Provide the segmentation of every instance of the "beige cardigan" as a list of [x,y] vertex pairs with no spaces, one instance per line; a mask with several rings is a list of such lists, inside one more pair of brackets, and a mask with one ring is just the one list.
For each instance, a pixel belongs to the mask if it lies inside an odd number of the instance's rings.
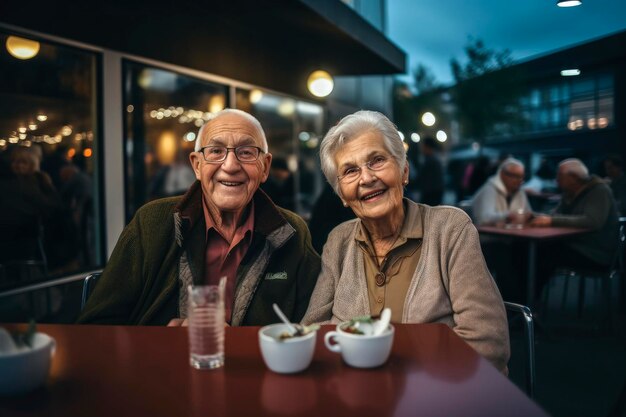
[[[444,206],[432,207],[405,200],[406,213],[405,221],[417,226],[423,221],[423,238],[421,256],[407,293],[402,316],[402,323],[445,323],[481,355],[490,361],[500,370],[505,372],[510,354],[508,328],[505,310],[500,293],[487,268],[481,250],[477,231],[470,219],[461,209]],[[323,250],[322,269],[302,323],[306,324],[325,322],[337,323],[370,313],[369,302],[362,255],[355,240],[359,219],[353,219],[339,225],[331,232]]]

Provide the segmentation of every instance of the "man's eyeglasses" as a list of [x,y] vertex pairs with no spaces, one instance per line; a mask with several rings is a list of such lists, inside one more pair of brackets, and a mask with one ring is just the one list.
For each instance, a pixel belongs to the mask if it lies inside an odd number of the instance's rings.
[[260,153],[265,153],[262,149],[256,146],[246,145],[235,147],[215,146],[208,146],[201,148],[198,152],[202,153],[204,160],[209,163],[219,163],[225,161],[229,151],[233,152],[239,162],[255,162],[259,157]]
[[386,165],[389,160],[383,156],[377,156],[372,159],[366,163],[361,166],[353,166],[345,168],[342,172],[341,175],[337,176],[340,183],[347,184],[352,183],[361,177],[363,167],[367,167],[371,171],[379,171],[385,168]]
[[525,180],[524,179],[524,175],[522,174],[517,174],[510,172],[506,170],[501,171],[507,176],[514,179],[521,181]]

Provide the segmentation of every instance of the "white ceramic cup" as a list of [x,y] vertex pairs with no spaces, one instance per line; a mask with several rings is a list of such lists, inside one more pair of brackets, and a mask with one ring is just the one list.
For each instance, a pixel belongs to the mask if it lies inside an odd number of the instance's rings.
[[0,354],[0,395],[11,395],[23,393],[33,390],[44,383],[48,375],[52,356],[54,355],[56,344],[54,339],[48,335],[43,333],[35,333],[32,342],[32,348],[20,348],[19,350],[5,354]]
[[370,368],[380,366],[386,362],[390,354],[393,342],[394,332],[394,327],[390,324],[388,328],[381,334],[376,336],[368,336],[349,333],[342,330],[349,322],[345,322],[337,325],[336,330],[326,333],[324,341],[327,348],[333,352],[341,353],[343,359],[348,365],[358,368]]
[[295,337],[283,340],[278,339],[280,335],[288,330],[285,324],[279,323],[263,327],[259,331],[259,343],[263,359],[269,369],[278,373],[294,373],[302,371],[308,367],[312,360],[315,347],[317,331],[312,331],[303,336]]

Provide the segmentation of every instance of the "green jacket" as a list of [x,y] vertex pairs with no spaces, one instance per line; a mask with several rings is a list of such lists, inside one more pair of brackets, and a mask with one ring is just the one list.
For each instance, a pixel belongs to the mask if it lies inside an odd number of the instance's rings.
[[[203,282],[205,249],[205,224],[202,209],[200,182],[196,181],[183,197],[165,198],[148,203],[138,210],[132,221],[124,229],[100,280],[78,320],[79,323],[162,325],[176,317],[186,317],[187,295],[186,289],[189,284]],[[263,325],[277,322],[278,319],[272,309],[272,303],[277,303],[293,322],[299,322],[305,313],[320,270],[320,258],[311,245],[310,233],[304,221],[295,214],[277,206],[259,189],[254,196],[255,224],[251,244],[238,269],[231,325]]]
[[597,263],[604,265],[610,265],[615,255],[618,242],[618,213],[616,204],[609,186],[602,180],[596,176],[592,176],[583,190],[571,200],[564,198],[556,208],[552,218],[552,226],[567,227],[590,228],[591,232],[570,238],[566,243],[573,249]]

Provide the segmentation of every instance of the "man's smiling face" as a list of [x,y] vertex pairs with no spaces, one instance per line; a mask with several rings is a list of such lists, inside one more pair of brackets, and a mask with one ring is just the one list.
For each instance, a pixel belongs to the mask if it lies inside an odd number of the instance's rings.
[[[240,214],[251,200],[254,194],[261,184],[267,179],[272,158],[271,154],[261,152],[258,159],[252,162],[240,162],[233,151],[228,151],[225,161],[217,163],[207,163],[200,152],[193,152],[190,156],[191,163],[197,178],[201,182],[203,197],[212,213],[217,213],[221,216],[226,213]],[[210,121],[204,130],[201,140],[202,146],[224,146],[230,148],[246,145],[252,145],[264,149],[263,136],[256,125],[242,115],[226,113]]]

